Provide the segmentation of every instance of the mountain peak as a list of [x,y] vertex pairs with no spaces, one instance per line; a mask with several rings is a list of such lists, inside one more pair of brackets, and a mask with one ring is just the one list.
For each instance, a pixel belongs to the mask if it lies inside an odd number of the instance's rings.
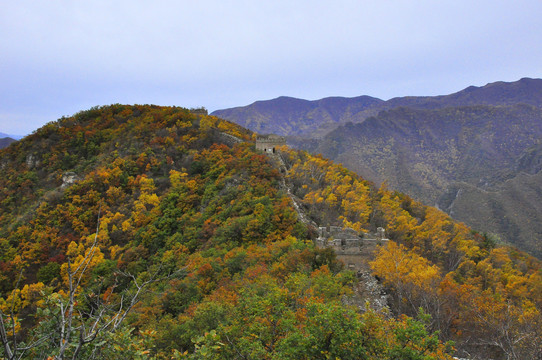
[[2,137],[4,138],[0,138],[0,149],[4,148],[8,146],[12,143],[18,141],[10,137]]
[[461,102],[465,105],[477,104],[498,105],[510,105],[519,103],[523,103],[538,106],[542,106],[542,79],[524,78],[514,82],[505,82],[501,81],[489,83],[484,86],[478,87],[474,86],[470,86],[463,90],[448,96],[451,101],[456,103]]

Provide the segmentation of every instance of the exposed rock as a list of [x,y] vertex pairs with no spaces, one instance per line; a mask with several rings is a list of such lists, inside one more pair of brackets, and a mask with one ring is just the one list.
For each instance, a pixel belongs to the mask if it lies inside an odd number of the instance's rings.
[[76,173],[72,172],[67,172],[63,174],[62,179],[63,184],[62,182],[61,188],[65,188],[71,185],[77,181],[81,179],[79,177]]
[[27,155],[27,156],[25,161],[28,168],[31,169],[39,165],[40,163],[40,162],[35,155],[31,154]]

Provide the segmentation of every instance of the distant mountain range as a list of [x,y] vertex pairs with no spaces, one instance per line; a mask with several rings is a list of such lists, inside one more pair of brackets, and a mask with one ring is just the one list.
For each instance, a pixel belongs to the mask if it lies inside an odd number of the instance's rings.
[[418,97],[412,96],[394,98],[387,101],[368,96],[361,96],[352,98],[338,97],[331,97],[312,101],[283,96],[272,100],[258,101],[250,105],[215,111],[211,114],[237,123],[259,133],[275,133],[280,135],[314,137],[322,136],[342,123],[351,122],[361,122],[370,117],[376,115],[381,111],[401,107],[407,107],[419,109],[435,109],[453,106],[478,105],[509,105],[521,103],[537,106],[542,106],[542,80],[536,79],[524,78],[516,82],[497,82],[481,87],[472,86],[451,95]]
[[0,149],[4,148],[10,145],[10,144],[23,138],[24,136],[8,134],[1,132],[0,133]]
[[332,97],[314,101],[305,100],[288,97],[280,97],[276,99],[265,101],[258,101],[248,106],[215,111],[211,114],[226,119],[230,119],[241,125],[260,133],[268,133],[272,132],[282,135],[310,135],[315,133],[322,134],[332,129],[335,125],[350,121],[363,119],[376,113],[383,100],[367,96],[361,96],[354,98]]
[[7,147],[10,144],[16,141],[18,141],[10,137],[1,137],[0,135],[0,149]]
[[290,144],[325,156],[343,164],[376,183],[387,181],[389,187],[405,192],[429,205],[437,205],[454,217],[479,230],[510,241],[537,256],[542,258],[542,141],[542,80],[525,78],[515,82],[496,82],[480,87],[472,86],[451,95],[428,97],[401,97],[386,101],[366,96],[351,98],[330,98],[314,101],[285,98],[257,102],[249,106],[217,111],[213,114],[238,123],[258,132],[287,135]]

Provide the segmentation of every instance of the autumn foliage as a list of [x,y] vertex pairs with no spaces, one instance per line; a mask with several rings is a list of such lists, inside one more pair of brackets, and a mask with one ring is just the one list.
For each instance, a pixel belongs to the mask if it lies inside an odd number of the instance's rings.
[[[457,348],[468,354],[489,354],[495,358],[518,359],[536,358],[542,355],[542,291],[542,267],[538,260],[511,247],[497,245],[486,235],[475,232],[435,208],[424,206],[405,195],[388,190],[385,183],[379,190],[342,167],[320,157],[284,149],[286,162],[291,166],[290,177],[296,188],[295,194],[302,198],[309,210],[317,214],[321,224],[335,217],[340,221],[334,224],[350,227],[359,231],[366,229],[373,231],[379,226],[385,227],[391,240],[388,245],[380,248],[370,265],[373,271],[389,289],[391,296],[390,305],[395,313],[415,316],[422,309],[431,316],[431,329],[439,331],[442,339],[454,340]],[[353,191],[364,204],[349,207],[348,194]]]
[[[432,208],[425,207],[406,196],[373,185],[348,170],[321,157],[284,148],[281,153],[289,174],[281,174],[275,160],[255,151],[249,131],[213,116],[197,115],[183,108],[143,105],[94,108],[49,124],[0,152],[3,175],[0,179],[0,311],[17,313],[16,339],[23,342],[45,332],[55,332],[55,299],[66,297],[67,275],[88,258],[77,294],[77,308],[82,314],[94,306],[122,304],[122,294],[131,293],[134,284],[160,274],[127,317],[123,327],[90,343],[81,357],[97,354],[108,359],[123,351],[126,358],[263,359],[448,359],[452,350],[451,339],[464,351],[490,351],[496,355],[515,359],[540,353],[542,278],[539,261],[508,247],[495,247],[492,242]],[[344,269],[332,252],[316,248],[311,240],[315,230],[301,222],[284,185],[288,184],[308,215],[316,223],[347,226],[361,233],[385,226],[393,242],[379,251],[370,267],[390,291],[392,316],[344,305],[343,299],[352,295],[355,274]],[[55,348],[43,341],[27,352],[30,359],[44,353],[55,356]]]

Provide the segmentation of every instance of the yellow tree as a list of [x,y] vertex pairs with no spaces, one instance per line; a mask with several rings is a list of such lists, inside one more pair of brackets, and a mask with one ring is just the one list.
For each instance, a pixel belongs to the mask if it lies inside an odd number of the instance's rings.
[[431,314],[436,312],[440,305],[439,303],[437,291],[441,276],[439,268],[435,265],[431,264],[428,260],[407,249],[402,245],[390,241],[386,246],[382,246],[378,251],[374,261],[370,262],[371,269],[373,270],[374,274],[383,279],[384,284],[392,288],[395,295],[395,306],[404,313],[416,314],[419,308],[422,307]]

